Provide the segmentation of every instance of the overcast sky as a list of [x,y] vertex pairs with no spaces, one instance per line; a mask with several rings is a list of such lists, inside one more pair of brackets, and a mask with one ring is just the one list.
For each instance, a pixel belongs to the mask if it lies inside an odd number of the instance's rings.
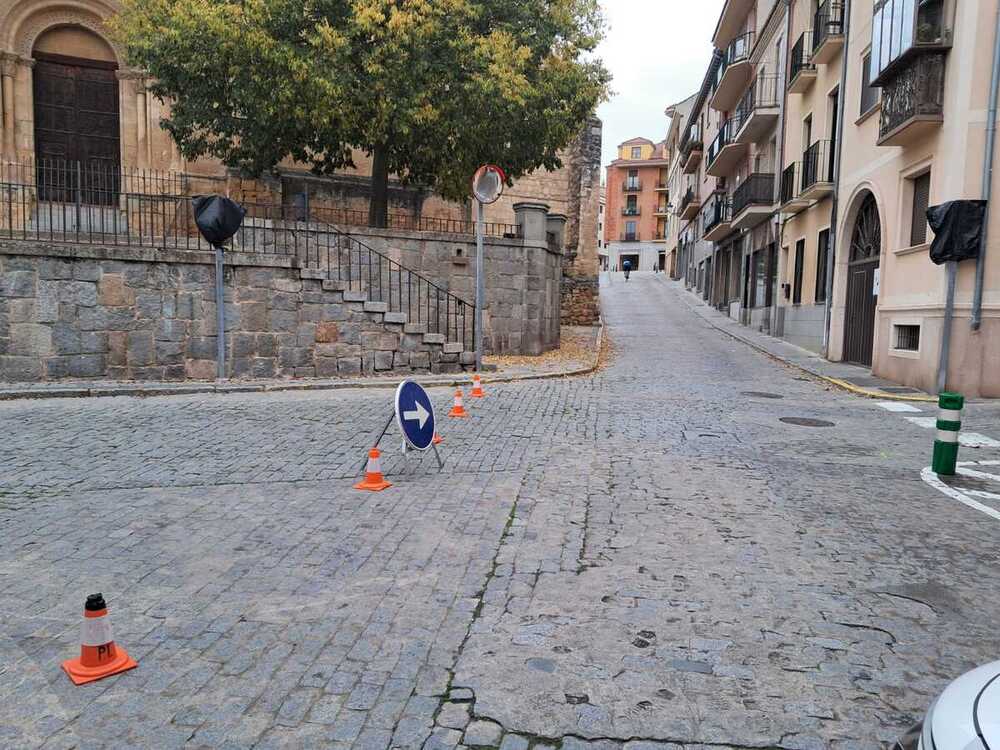
[[663,112],[667,105],[683,100],[698,89],[711,56],[711,37],[724,0],[601,0],[610,28],[598,52],[613,75],[614,97],[599,108],[598,114],[603,121],[603,162],[606,166],[614,158],[618,144],[633,137],[645,137],[657,142],[665,138],[668,121]]

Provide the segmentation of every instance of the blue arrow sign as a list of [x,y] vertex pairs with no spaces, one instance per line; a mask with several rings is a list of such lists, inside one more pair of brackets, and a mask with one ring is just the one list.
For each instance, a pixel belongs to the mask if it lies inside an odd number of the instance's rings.
[[395,404],[396,419],[407,443],[416,450],[425,451],[431,447],[435,431],[435,420],[433,406],[425,389],[415,382],[407,380],[401,383],[396,391]]

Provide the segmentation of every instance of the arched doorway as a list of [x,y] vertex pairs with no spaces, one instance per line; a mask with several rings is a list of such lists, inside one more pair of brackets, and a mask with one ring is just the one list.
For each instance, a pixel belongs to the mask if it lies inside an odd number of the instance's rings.
[[867,192],[862,198],[856,214],[851,235],[847,279],[844,351],[844,361],[871,367],[872,361],[877,292],[876,280],[878,276],[881,247],[881,224],[876,200],[871,192]]
[[110,205],[117,200],[120,164],[120,128],[118,67],[113,50],[104,40],[89,30],[74,25],[51,28],[37,39],[32,54],[36,62],[33,73],[34,131],[40,200]]

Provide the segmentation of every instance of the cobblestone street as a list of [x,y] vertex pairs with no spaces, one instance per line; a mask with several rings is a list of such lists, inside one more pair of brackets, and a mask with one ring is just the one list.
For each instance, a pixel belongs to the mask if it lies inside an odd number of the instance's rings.
[[[395,486],[382,494],[354,491],[366,450],[391,413],[392,391],[376,389],[0,402],[0,577],[8,612],[0,624],[0,747],[253,747],[577,749],[886,748],[952,678],[998,656],[1000,523],[924,483],[934,433],[873,401],[834,390],[727,337],[691,311],[692,298],[661,275],[603,278],[602,301],[610,350],[607,366],[587,377],[487,385],[487,399],[466,401],[470,420],[446,419],[451,389],[433,389],[447,462],[440,473],[432,456],[402,458],[395,427],[384,441],[384,468]],[[86,594],[101,590],[108,602],[117,640],[139,663],[138,670],[74,688],[58,665],[78,652],[81,611]],[[1000,406],[969,404],[965,427],[1000,439]],[[961,460],[1000,460],[1000,450],[962,448]],[[782,422],[789,417],[823,421],[824,427]]]

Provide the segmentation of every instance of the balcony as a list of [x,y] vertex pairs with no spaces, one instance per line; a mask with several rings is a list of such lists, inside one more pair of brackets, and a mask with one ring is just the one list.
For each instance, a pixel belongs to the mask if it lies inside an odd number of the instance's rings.
[[806,31],[799,38],[790,53],[788,92],[802,94],[811,87],[817,75],[815,67],[811,59],[811,32]]
[[669,205],[665,202],[661,202],[654,210],[654,215],[659,217],[668,216],[669,214]]
[[655,184],[654,189],[659,192],[666,191],[669,189],[668,181],[662,180]]
[[923,55],[945,52],[951,45],[951,33],[946,22],[944,0],[876,0],[873,15],[870,71],[871,85],[885,87],[916,59]]
[[801,163],[795,162],[784,169],[781,177],[779,199],[780,210],[784,213],[794,214],[809,206],[810,202],[801,197]]
[[742,31],[746,24],[747,18],[754,5],[754,0],[726,0],[717,24],[716,31],[712,41],[716,48],[722,50]]
[[710,197],[701,212],[703,231],[703,238],[710,241],[718,241],[729,235],[732,231],[731,222],[730,205],[727,194],[722,191],[717,191]]
[[944,53],[924,55],[913,59],[908,66],[896,70],[898,74],[883,85],[879,132],[877,146],[906,146],[939,127],[943,121],[943,106],[945,57]]
[[843,15],[843,4],[832,0],[825,0],[819,6],[814,16],[811,60],[815,64],[827,64],[839,53],[844,44]]
[[640,216],[640,208],[637,206],[627,206],[622,208],[622,216]]
[[777,76],[758,76],[746,91],[737,108],[735,118],[740,123],[734,139],[737,143],[745,144],[758,141],[769,133],[775,126],[779,117],[778,84]]
[[628,233],[630,232],[622,232],[620,235],[620,242],[637,242],[641,241],[639,232]]
[[683,165],[682,171],[686,174],[691,174],[695,172],[701,161],[703,149],[701,128],[692,122],[681,143],[680,148]]
[[750,51],[753,45],[753,32],[748,32],[735,38],[728,46],[725,52],[723,60],[717,72],[713,87],[713,92],[709,103],[712,108],[718,111],[731,111],[734,107],[747,83],[752,73],[752,66],[750,62]]
[[734,117],[724,122],[708,151],[706,173],[711,176],[722,177],[731,174],[745,157],[748,149],[747,144],[734,141],[732,137],[739,129],[739,120]]
[[701,201],[695,192],[693,188],[689,187],[686,192],[682,200],[678,215],[681,219],[689,220],[695,217],[698,213],[701,207]]
[[803,154],[801,177],[801,187],[800,196],[803,200],[812,201],[818,200],[832,193],[834,186],[834,150],[832,142],[828,140],[821,140],[812,144]]
[[639,192],[642,188],[641,180],[637,179],[630,179],[623,181],[622,188],[623,192],[629,193],[630,192]]
[[773,214],[775,206],[774,185],[774,173],[753,173],[748,176],[733,193],[732,202],[732,229],[746,229],[754,227],[766,220]]

